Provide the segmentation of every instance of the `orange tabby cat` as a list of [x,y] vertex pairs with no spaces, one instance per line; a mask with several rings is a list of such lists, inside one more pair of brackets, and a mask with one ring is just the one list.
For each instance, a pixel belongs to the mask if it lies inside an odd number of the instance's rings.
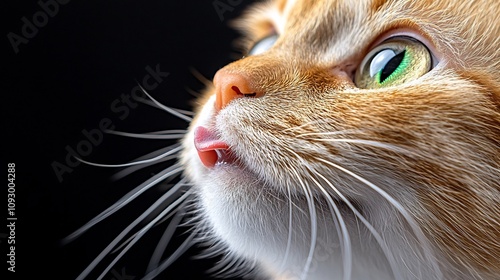
[[275,279],[500,279],[500,73],[500,2],[489,0],[467,1],[316,0],[281,0],[261,3],[255,6],[238,25],[247,36],[243,44],[249,55],[217,71],[213,86],[199,102],[198,112],[184,140],[181,161],[199,199],[200,227],[207,240],[216,240],[231,256],[256,264],[262,275]]
[[[151,228],[177,209],[171,225],[176,226],[184,212],[178,209],[194,207],[194,229],[184,244],[163,263],[158,260],[172,231],[170,225],[152,258],[145,279],[153,279],[194,240],[205,243],[228,257],[220,264],[222,277],[250,271],[249,277],[271,279],[348,280],[381,279],[500,279],[500,5],[500,1],[488,0],[439,1],[385,0],[279,0],[257,3],[238,24],[247,39],[242,42],[248,55],[216,72],[212,86],[198,101],[197,113],[182,143],[157,158],[179,155],[180,162],[149,179],[70,237],[76,236],[113,213],[162,180],[184,172],[185,177],[121,232],[77,278],[82,280],[114,249],[122,250],[99,277],[103,278],[121,256]],[[129,235],[142,221],[149,221],[136,234]],[[179,198],[163,210],[162,205],[177,194]],[[163,106],[168,111],[189,121],[181,112]]]

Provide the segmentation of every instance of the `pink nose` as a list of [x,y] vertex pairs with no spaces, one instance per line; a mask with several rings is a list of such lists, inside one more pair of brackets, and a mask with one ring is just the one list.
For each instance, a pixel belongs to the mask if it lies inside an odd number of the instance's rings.
[[230,72],[224,68],[217,72],[214,78],[214,83],[216,90],[216,100],[215,107],[217,111],[221,110],[226,106],[233,100],[238,98],[247,97],[259,97],[263,95],[263,92],[257,89],[254,81],[253,81],[247,76],[241,73]]

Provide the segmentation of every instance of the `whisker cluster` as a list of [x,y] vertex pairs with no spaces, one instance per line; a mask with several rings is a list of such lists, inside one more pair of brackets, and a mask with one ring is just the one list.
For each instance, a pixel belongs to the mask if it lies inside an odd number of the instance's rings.
[[[144,279],[152,279],[164,270],[189,248],[194,244],[195,237],[199,235],[200,229],[196,229],[187,237],[179,248],[166,259],[162,260],[165,250],[182,220],[186,218],[189,203],[193,203],[193,191],[186,179],[181,177],[178,181],[140,215],[124,228],[94,259],[80,274],[77,278],[78,280],[87,278],[94,269],[110,254],[118,253],[102,271],[96,279],[103,279],[113,267],[151,228],[162,223],[166,220],[170,219],[169,223],[155,249],[150,260]],[[82,235],[96,225],[122,209],[147,191],[163,182],[179,178],[185,168],[178,163],[174,163],[142,183],[127,193],[121,198],[84,225],[62,240],[63,243],[71,242]],[[177,143],[149,153],[127,163],[117,164],[106,164],[90,162],[82,159],[78,160],[91,166],[113,168],[124,168],[113,176],[114,179],[120,179],[138,170],[163,162],[177,159],[181,150],[181,145]],[[107,130],[106,133],[131,138],[155,140],[178,140],[184,137],[186,130],[167,130],[144,133],[135,133]],[[154,99],[143,89],[144,93],[151,99],[150,104],[186,121],[190,121],[192,113],[184,110],[171,108],[160,103]],[[132,233],[137,226],[149,219],[157,210],[162,210],[137,231]]]

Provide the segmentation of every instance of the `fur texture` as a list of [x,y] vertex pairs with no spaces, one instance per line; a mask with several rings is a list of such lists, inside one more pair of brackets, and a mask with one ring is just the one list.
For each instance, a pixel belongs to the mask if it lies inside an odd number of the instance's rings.
[[[500,276],[500,110],[500,2],[488,0],[467,1],[303,0],[259,2],[236,26],[246,35],[241,44],[247,50],[257,41],[274,32],[280,36],[273,47],[262,54],[244,57],[217,72],[214,84],[199,101],[197,115],[183,141],[182,165],[197,194],[201,221],[198,226],[207,234],[205,239],[221,245],[231,257],[256,265],[262,276],[280,279],[496,279]],[[412,36],[424,43],[433,54],[434,68],[420,78],[395,86],[378,89],[359,89],[352,81],[366,53],[385,39],[399,34]],[[201,126],[213,131],[237,159],[233,164],[218,164],[210,168],[203,165],[194,146],[194,130]],[[223,78],[231,75],[241,76],[258,96],[254,98],[236,98],[222,108],[215,108],[217,91],[223,91]]]

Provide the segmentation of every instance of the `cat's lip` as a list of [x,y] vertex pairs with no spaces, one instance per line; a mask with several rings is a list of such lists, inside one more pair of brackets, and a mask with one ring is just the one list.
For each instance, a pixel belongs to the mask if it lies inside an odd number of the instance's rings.
[[204,166],[208,168],[212,168],[218,164],[228,164],[233,163],[237,160],[232,154],[229,149],[229,145],[220,139],[215,132],[208,129],[202,126],[199,126],[194,129],[194,144],[198,154],[198,156]]

